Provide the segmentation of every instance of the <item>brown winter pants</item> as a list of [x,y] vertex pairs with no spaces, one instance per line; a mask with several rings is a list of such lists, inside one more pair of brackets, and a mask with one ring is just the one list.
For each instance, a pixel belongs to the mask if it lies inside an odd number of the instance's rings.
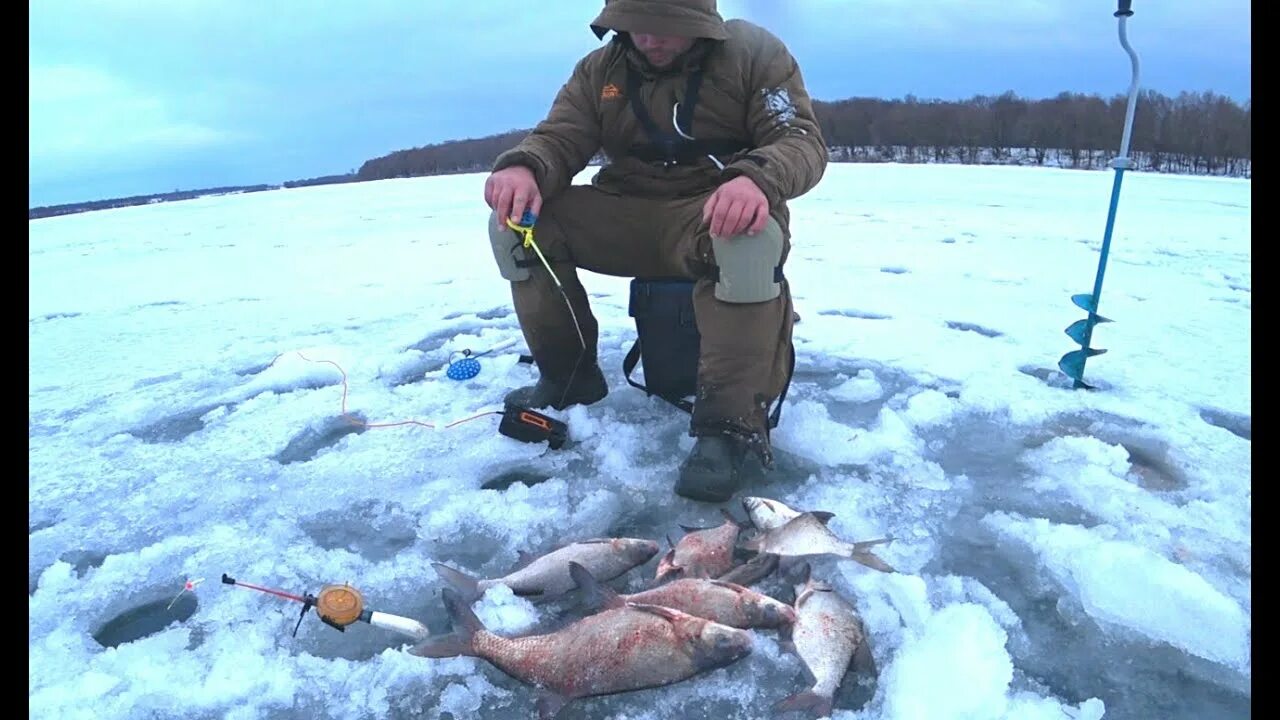
[[[768,448],[767,411],[788,382],[793,320],[791,295],[784,279],[779,298],[757,303],[728,303],[715,298],[714,261],[709,229],[701,219],[708,193],[691,198],[660,200],[612,195],[591,186],[572,186],[545,203],[535,225],[535,240],[562,283],[575,312],[587,347],[583,367],[596,361],[598,327],[576,269],[581,268],[602,274],[625,277],[685,278],[695,280],[693,299],[696,323],[701,338],[698,386],[691,425],[691,435],[732,433]],[[541,373],[548,378],[567,378],[582,349],[572,318],[549,274],[531,250],[530,278],[512,283],[514,306],[526,340]],[[762,232],[786,233],[773,217]],[[783,260],[789,249],[789,241],[783,241]]]

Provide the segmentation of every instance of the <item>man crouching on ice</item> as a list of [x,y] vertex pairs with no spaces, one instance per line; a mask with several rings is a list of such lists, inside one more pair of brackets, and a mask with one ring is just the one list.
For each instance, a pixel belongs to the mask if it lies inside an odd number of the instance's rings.
[[[485,186],[485,200],[492,209],[490,236],[502,276],[511,281],[515,311],[540,374],[537,384],[509,392],[506,403],[531,408],[595,403],[609,391],[597,361],[598,325],[575,269],[626,277],[694,279],[693,301],[701,345],[690,434],[698,439],[682,466],[674,491],[697,501],[724,502],[737,490],[747,462],[771,466],[769,408],[788,384],[793,366],[791,294],[782,270],[790,245],[788,201],[814,188],[824,173],[828,155],[797,63],[783,43],[767,30],[743,20],[723,21],[713,0],[608,0],[591,27],[599,38],[613,30],[611,41],[580,60],[543,121],[515,148],[499,156]],[[536,242],[565,291],[573,312],[569,312],[551,275],[507,221],[518,224],[527,211],[536,218]],[[588,185],[569,185],[601,148],[610,161]]]

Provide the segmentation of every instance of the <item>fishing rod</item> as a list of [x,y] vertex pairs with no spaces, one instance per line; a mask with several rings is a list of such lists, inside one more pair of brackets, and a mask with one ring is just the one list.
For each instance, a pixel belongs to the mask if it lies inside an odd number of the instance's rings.
[[356,622],[362,622],[405,635],[416,640],[423,640],[430,634],[428,628],[418,621],[392,614],[374,611],[365,607],[362,594],[349,584],[324,586],[319,593],[299,595],[239,581],[224,573],[221,583],[246,588],[294,601],[304,603],[293,632],[295,637],[305,615],[313,606],[322,622],[344,633],[346,627]]

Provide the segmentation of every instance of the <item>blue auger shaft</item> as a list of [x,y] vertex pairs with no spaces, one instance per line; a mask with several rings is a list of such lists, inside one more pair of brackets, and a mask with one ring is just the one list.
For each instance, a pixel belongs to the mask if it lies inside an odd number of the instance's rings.
[[1074,389],[1078,389],[1084,386],[1083,379],[1084,365],[1088,358],[1093,329],[1097,323],[1097,310],[1099,306],[1103,282],[1118,205],[1122,182],[1124,168],[1116,167],[1109,209],[1095,282],[1091,298],[1090,322],[1086,325],[1082,345],[1084,352],[1081,362],[1081,377],[1074,380]]
[[1130,58],[1132,70],[1123,136],[1119,156],[1112,162],[1115,173],[1102,246],[1093,291],[1086,310],[1090,314],[1084,330],[1079,357],[1079,374],[1073,377],[1073,389],[1089,387],[1083,380],[1084,367],[1089,356],[1098,352],[1090,349],[1093,328],[1098,322],[1106,320],[1097,315],[1105,272],[1118,206],[1124,171],[1132,164],[1128,157],[1140,75],[1139,58],[1128,42],[1126,21],[1133,13],[1131,9],[1131,0],[1119,0],[1118,10],[1114,14],[1118,19],[1120,43]]

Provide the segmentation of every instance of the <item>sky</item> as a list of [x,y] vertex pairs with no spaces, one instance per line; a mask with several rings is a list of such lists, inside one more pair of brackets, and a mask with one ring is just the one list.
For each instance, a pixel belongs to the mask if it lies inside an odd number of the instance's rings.
[[[837,697],[835,720],[1250,718],[1251,710],[1251,180],[1126,173],[1099,312],[1115,321],[1096,327],[1085,377],[1097,390],[1072,391],[1056,361],[1076,346],[1062,330],[1083,315],[1068,298],[1093,287],[1113,173],[1052,168],[834,163],[816,189],[791,203],[794,248],[786,264],[797,311],[797,370],[774,437],[778,468],[725,505],[695,504],[670,492],[680,462],[691,447],[687,415],[625,384],[620,366],[635,337],[626,279],[582,274],[601,328],[601,363],[612,392],[601,403],[548,413],[568,424],[569,443],[557,450],[500,436],[492,414],[446,428],[445,424],[498,409],[505,391],[533,381],[509,292],[480,233],[483,174],[407,179],[219,196],[35,220],[29,224],[29,718],[96,718],[505,718],[529,713],[535,693],[480,660],[413,657],[404,636],[359,622],[340,633],[308,614],[298,627],[300,604],[220,582],[221,576],[298,595],[349,582],[370,609],[420,621],[436,635],[450,631],[433,562],[489,578],[569,540],[621,536],[661,541],[742,512],[741,495],[766,496],[796,508],[834,512],[830,529],[848,541],[895,536],[878,554],[899,571],[890,575],[834,558],[815,558],[812,571],[853,604],[866,627],[879,674],[865,683],[850,674]],[[679,685],[570,704],[560,719],[656,720],[699,713],[736,720],[763,717],[773,703],[806,687],[802,668],[773,631],[758,631],[747,659]],[[492,631],[514,636],[568,625],[586,612],[569,598],[534,603],[497,586],[473,606]],[[657,557],[613,582],[620,591],[636,591],[655,575]],[[472,350],[482,369],[471,381],[449,380],[445,368]],[[773,575],[755,587],[789,603],[792,590]],[[371,425],[420,422],[355,431],[342,412]]]
[[[576,61],[600,44],[587,27],[602,4],[596,0],[561,0],[530,11],[526,2],[443,3],[378,0],[356,4],[284,0],[273,3],[133,0],[87,0],[75,3],[33,3],[29,15],[29,201],[30,207],[172,191],[281,182],[350,172],[368,160],[399,150],[530,127],[539,121]],[[1130,62],[1119,43],[1114,3],[1053,0],[933,0],[911,4],[892,0],[720,0],[721,14],[763,24],[786,42],[799,61],[812,97],[825,101],[853,97],[958,99],[1010,91],[1034,100],[1067,91],[1113,96],[1128,91]],[[1128,24],[1130,41],[1142,59],[1143,87],[1167,93],[1212,91],[1243,102],[1251,97],[1251,4],[1243,0],[1206,3],[1199,0],[1137,1]]]

